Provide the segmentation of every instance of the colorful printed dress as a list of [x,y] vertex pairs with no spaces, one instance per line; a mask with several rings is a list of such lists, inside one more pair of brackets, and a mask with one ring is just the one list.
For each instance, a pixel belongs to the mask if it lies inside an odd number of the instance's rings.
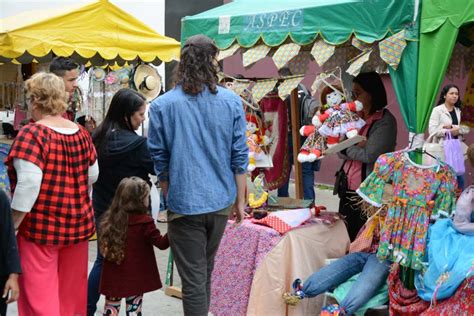
[[302,146],[300,150],[304,150],[308,152],[312,152],[314,150],[318,150],[322,152],[327,149],[327,145],[326,140],[316,129],[314,132],[307,137]]
[[384,226],[382,227],[379,248],[377,254],[379,260],[390,260],[404,266],[419,270],[423,267],[422,261],[424,257],[427,233],[430,218],[437,218],[442,215],[449,216],[454,209],[456,200],[455,192],[456,178],[451,168],[442,161],[430,166],[419,165],[410,160],[407,152],[402,151],[380,155],[372,172],[360,186],[357,192],[364,200],[378,207],[382,206],[382,197],[386,183],[393,183],[393,197],[388,203],[388,210]]
[[349,110],[343,110],[336,106],[333,108],[326,111],[334,110],[319,129],[318,128],[319,133],[325,137],[344,137],[348,131],[353,130],[359,130],[365,125],[365,121],[359,117],[356,113]]

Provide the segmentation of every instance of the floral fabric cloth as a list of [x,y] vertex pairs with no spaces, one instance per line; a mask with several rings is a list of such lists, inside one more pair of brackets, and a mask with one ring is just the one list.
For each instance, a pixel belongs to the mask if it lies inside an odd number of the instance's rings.
[[417,294],[417,290],[412,290],[405,288],[402,282],[399,277],[400,266],[397,264],[393,264],[387,281],[389,288],[388,290],[389,294],[389,311],[390,315],[395,316],[418,316],[430,306],[430,303],[422,300]]
[[431,306],[420,315],[423,316],[445,316],[456,315],[463,316],[474,315],[474,276],[473,276],[463,282],[458,288],[454,295],[447,299],[440,302],[436,305]]
[[268,252],[275,247],[282,237],[276,230],[265,226],[252,224],[249,220],[245,220],[240,226],[234,226],[229,220],[215,258],[215,262],[211,282],[211,301],[210,310],[215,316],[224,315],[246,315],[250,292],[254,275],[257,268]]
[[438,218],[440,215],[449,216],[455,207],[456,195],[455,196],[456,178],[451,168],[442,162],[429,166],[418,165],[409,158],[409,153],[404,151],[384,154],[379,156],[372,172],[360,186],[357,193],[368,202],[378,207],[382,206],[382,199],[385,185],[391,181],[393,188],[393,197],[388,202],[388,210],[385,222],[382,228],[379,248],[376,256],[381,260],[390,260],[404,266],[419,270],[423,267],[422,261],[424,257],[427,233],[430,217]]

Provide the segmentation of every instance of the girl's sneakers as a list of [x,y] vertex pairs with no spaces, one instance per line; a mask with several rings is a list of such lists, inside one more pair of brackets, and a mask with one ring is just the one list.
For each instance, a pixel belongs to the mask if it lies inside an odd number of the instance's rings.
[[304,291],[303,293],[302,288],[303,287],[301,279],[297,278],[293,283],[292,286],[292,290],[291,292],[287,292],[283,294],[283,299],[287,305],[295,306],[296,305],[305,297]]

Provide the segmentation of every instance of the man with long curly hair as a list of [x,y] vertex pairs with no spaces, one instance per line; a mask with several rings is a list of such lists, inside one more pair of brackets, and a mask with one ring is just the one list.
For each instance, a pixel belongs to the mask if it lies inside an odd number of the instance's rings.
[[216,60],[218,50],[213,41],[206,36],[198,35],[189,38],[182,48],[176,87],[155,100],[151,105],[149,114],[150,120],[148,140],[149,149],[160,183],[168,204],[168,233],[170,244],[182,282],[183,305],[184,315],[208,315],[210,299],[210,281],[215,255],[224,231],[229,215],[234,216],[239,224],[243,219],[245,203],[245,173],[248,162],[248,151],[245,134],[246,124],[243,108],[240,98],[231,91],[217,85],[218,80],[217,76],[218,64]]

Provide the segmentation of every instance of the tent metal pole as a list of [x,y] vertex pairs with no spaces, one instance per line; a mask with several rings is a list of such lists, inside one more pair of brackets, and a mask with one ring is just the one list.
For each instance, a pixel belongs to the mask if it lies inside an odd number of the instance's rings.
[[293,153],[295,185],[295,195],[296,199],[303,199],[302,167],[300,163],[298,162],[297,157],[301,146],[300,142],[299,127],[299,114],[300,112],[298,98],[298,91],[296,87],[291,93],[291,102],[290,106],[291,116],[291,132],[293,144]]

